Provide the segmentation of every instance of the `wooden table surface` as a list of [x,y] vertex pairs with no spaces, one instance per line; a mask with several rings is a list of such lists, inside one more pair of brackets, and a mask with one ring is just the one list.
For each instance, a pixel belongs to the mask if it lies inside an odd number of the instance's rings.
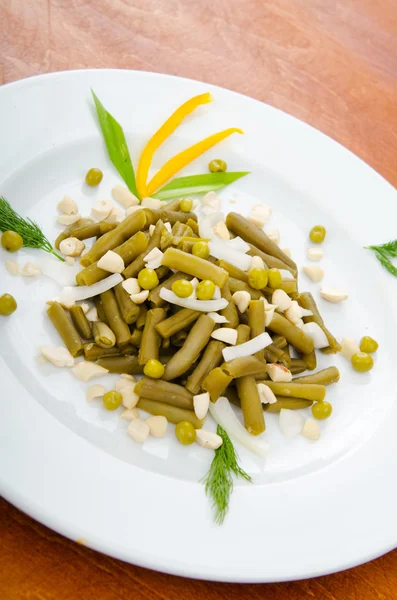
[[[262,100],[294,115],[334,138],[365,160],[397,187],[397,0],[139,0],[1,0],[0,5],[0,84],[30,76],[60,70],[107,67],[147,70],[184,76],[220,85]],[[336,600],[397,598],[397,551],[357,568],[342,573],[301,582],[244,586],[198,582],[152,572],[108,558],[53,533],[3,501],[0,505],[0,598],[5,599],[55,600],[78,599],[87,600],[162,599],[179,600],[190,598],[211,600],[264,598],[297,600],[309,598]]]

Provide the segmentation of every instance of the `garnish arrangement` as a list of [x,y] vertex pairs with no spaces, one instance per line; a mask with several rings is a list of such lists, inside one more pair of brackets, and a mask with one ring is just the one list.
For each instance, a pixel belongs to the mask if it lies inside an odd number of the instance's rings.
[[[104,409],[119,414],[121,424],[135,443],[144,443],[148,436],[161,439],[172,426],[177,442],[184,445],[198,444],[213,453],[204,483],[215,512],[215,523],[222,524],[228,511],[235,477],[250,483],[253,479],[240,467],[234,443],[240,444],[263,460],[270,449],[263,436],[270,415],[278,415],[278,427],[287,439],[301,435],[313,442],[321,438],[321,422],[332,416],[332,404],[326,400],[328,388],[339,381],[339,370],[333,365],[316,372],[318,352],[331,357],[340,352],[358,373],[372,370],[378,343],[367,335],[360,342],[344,337],[340,344],[325,325],[314,295],[328,302],[339,303],[349,299],[346,291],[317,285],[324,279],[324,271],[319,264],[324,255],[323,243],[328,233],[323,225],[315,225],[307,235],[311,243],[302,272],[313,284],[313,294],[298,289],[298,268],[289,250],[280,248],[280,231],[267,229],[272,210],[261,202],[250,208],[246,216],[234,212],[222,213],[222,200],[215,192],[249,174],[245,171],[229,172],[223,159],[212,159],[205,174],[175,177],[187,165],[240,129],[231,127],[210,136],[170,158],[150,180],[149,173],[154,153],[194,109],[213,100],[209,93],[193,97],[177,109],[148,141],[139,159],[135,173],[123,129],[92,92],[98,117],[110,160],[126,185],[114,185],[111,199],[94,202],[89,217],[81,217],[76,201],[67,195],[57,203],[58,222],[66,226],[54,242],[55,249],[34,221],[20,217],[4,198],[0,198],[1,245],[9,252],[17,252],[21,247],[40,248],[64,262],[55,264],[60,273],[78,260],[81,267],[75,278],[75,285],[63,287],[57,299],[48,299],[46,313],[64,345],[40,347],[41,356],[58,368],[68,368],[73,376],[83,383],[100,378],[108,385],[94,384],[86,389],[87,401],[101,400]],[[397,242],[368,247],[394,276],[397,271],[389,259],[397,256]],[[6,260],[6,267],[12,275],[39,276],[40,266],[29,262],[21,268],[16,260]],[[0,315],[9,316],[17,310],[17,301],[9,294],[0,295]],[[100,186],[104,173],[94,167],[85,174],[87,186]],[[108,374],[121,375],[115,383]]]

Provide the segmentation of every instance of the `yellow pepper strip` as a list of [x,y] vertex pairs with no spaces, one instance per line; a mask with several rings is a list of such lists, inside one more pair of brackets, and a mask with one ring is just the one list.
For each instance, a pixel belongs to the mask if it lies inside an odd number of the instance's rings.
[[149,170],[153,156],[156,151],[160,146],[175,130],[179,126],[183,119],[195,110],[200,105],[211,102],[213,99],[209,92],[193,97],[179,107],[165,122],[151,138],[145,147],[140,157],[136,177],[137,190],[142,198],[148,196],[146,185]]
[[157,189],[161,187],[179,171],[192,161],[224,139],[234,133],[244,134],[242,130],[238,128],[229,128],[210,136],[179,153],[165,163],[159,171],[152,179],[147,186],[147,195],[151,196]]

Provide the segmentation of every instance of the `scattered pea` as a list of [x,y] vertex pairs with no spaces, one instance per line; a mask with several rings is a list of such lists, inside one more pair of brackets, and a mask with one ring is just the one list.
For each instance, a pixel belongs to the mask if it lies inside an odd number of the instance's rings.
[[139,272],[138,277],[138,282],[141,288],[145,290],[151,290],[155,288],[159,284],[159,280],[156,271],[153,269],[148,268],[144,268]]
[[251,287],[258,290],[263,289],[267,285],[268,281],[268,274],[266,270],[261,268],[254,268],[249,272],[248,277],[248,282]]
[[351,359],[352,365],[355,370],[359,372],[367,372],[372,369],[374,365],[374,361],[371,355],[363,352],[358,352],[353,355]]
[[311,409],[313,415],[316,419],[323,420],[331,416],[332,412],[332,406],[329,402],[325,401],[320,401],[322,402],[317,402],[313,404]]
[[210,300],[212,299],[215,292],[215,284],[210,280],[203,280],[197,285],[196,289],[196,293],[197,299],[202,300]]
[[365,336],[361,339],[360,344],[360,348],[361,352],[369,354],[375,353],[378,349],[379,348],[379,344],[372,337],[368,336]]
[[5,316],[9,316],[10,315],[16,310],[17,306],[17,305],[16,301],[12,295],[8,294],[3,294],[0,298],[0,314]]
[[106,410],[112,411],[115,410],[121,405],[122,401],[122,397],[120,393],[114,390],[113,390],[104,394],[103,399],[103,404]]
[[192,254],[196,256],[204,259],[208,259],[210,255],[210,250],[207,242],[197,242],[193,244],[192,249]]
[[322,243],[324,240],[326,236],[326,229],[321,225],[315,225],[311,230],[309,234],[309,236],[310,240],[314,243]]
[[225,172],[227,168],[227,166],[226,162],[221,159],[215,159],[211,161],[210,162],[208,166],[209,167],[209,171],[213,173],[218,172]]
[[180,209],[182,212],[186,212],[186,213],[191,211],[193,206],[193,202],[191,198],[187,197],[186,198],[182,198],[180,201]]
[[87,173],[85,177],[85,181],[89,186],[94,187],[99,185],[102,180],[103,176],[103,175],[102,171],[96,168],[91,168]]
[[181,279],[174,282],[173,282],[172,286],[172,290],[178,297],[182,298],[186,298],[190,296],[193,292],[193,286],[190,281],[185,280]]
[[17,232],[11,231],[5,231],[1,237],[1,243],[3,248],[9,252],[15,252],[22,248],[23,244],[23,238]]
[[175,433],[178,440],[181,444],[185,445],[189,445],[195,442],[196,438],[196,431],[194,427],[189,421],[184,421],[177,424],[175,429]]
[[149,359],[146,363],[144,367],[144,374],[149,377],[154,379],[158,379],[161,378],[164,373],[165,368],[164,367],[162,363],[156,359]]
[[268,284],[272,289],[276,289],[279,288],[282,282],[282,276],[280,272],[277,268],[272,268],[267,271],[268,277]]

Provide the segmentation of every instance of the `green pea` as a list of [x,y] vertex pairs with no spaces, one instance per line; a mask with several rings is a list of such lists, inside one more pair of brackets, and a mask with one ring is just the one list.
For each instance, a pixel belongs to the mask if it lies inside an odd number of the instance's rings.
[[379,348],[379,344],[372,337],[368,336],[365,336],[361,339],[360,344],[360,348],[361,352],[369,354],[375,353],[378,349]]
[[196,290],[196,295],[197,299],[202,300],[210,300],[212,299],[215,292],[215,285],[212,281],[208,280],[203,280],[197,285]]
[[141,288],[145,290],[151,290],[155,288],[159,284],[159,280],[156,271],[153,269],[148,268],[144,268],[139,272],[138,277],[138,282]]
[[351,359],[352,365],[355,370],[359,372],[367,372],[372,369],[374,365],[374,361],[371,355],[363,352],[358,352],[353,355]]
[[172,290],[178,297],[182,298],[186,298],[190,296],[193,292],[193,286],[190,281],[184,280],[178,280],[172,283]]
[[268,280],[268,274],[266,270],[261,268],[254,268],[249,272],[248,277],[248,282],[251,287],[258,290],[262,289],[267,286]]
[[0,315],[8,316],[12,314],[16,309],[17,305],[16,301],[12,295],[8,294],[3,294],[0,298]]
[[332,413],[332,406],[329,402],[323,401],[319,402],[317,402],[313,404],[311,409],[313,415],[316,419],[323,420],[329,417]]
[[186,213],[191,211],[193,206],[193,202],[191,198],[187,197],[186,198],[182,198],[180,201],[180,209],[181,211]]
[[209,167],[209,171],[213,173],[218,172],[225,172],[227,168],[227,166],[226,162],[221,159],[215,159],[211,161],[210,162],[208,166]]
[[149,377],[154,379],[158,379],[161,378],[164,373],[165,368],[164,367],[157,359],[149,359],[146,363],[144,367],[144,374]]
[[110,411],[116,410],[121,404],[122,402],[122,397],[120,393],[114,390],[113,390],[104,394],[103,399],[103,404],[105,408],[106,409]]
[[204,242],[200,241],[202,242],[197,242],[193,244],[192,249],[192,254],[196,256],[204,259],[208,259],[210,255],[210,250],[207,242]]
[[277,268],[272,268],[267,271],[268,277],[268,284],[272,289],[276,289],[279,288],[282,282],[282,276],[280,272]]
[[23,244],[23,238],[17,232],[11,231],[7,231],[2,234],[1,239],[1,243],[3,248],[9,252],[15,252],[22,248]]
[[189,421],[184,421],[177,424],[175,429],[175,433],[177,438],[181,444],[185,445],[189,445],[195,442],[196,438],[196,431],[194,427]]
[[309,236],[310,240],[314,243],[322,243],[324,240],[326,236],[326,229],[321,225],[315,225],[311,230],[309,234]]
[[87,173],[85,177],[85,182],[90,186],[94,187],[98,185],[102,181],[103,175],[102,171],[96,168],[91,168]]

